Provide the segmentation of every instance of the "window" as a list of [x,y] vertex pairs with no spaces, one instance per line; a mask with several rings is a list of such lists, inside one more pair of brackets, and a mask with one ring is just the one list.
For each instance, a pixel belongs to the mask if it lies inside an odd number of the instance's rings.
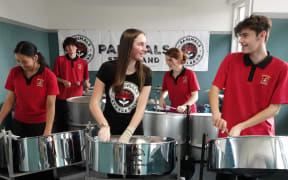
[[231,48],[231,52],[240,52],[241,50],[241,46],[239,42],[237,37],[235,36],[234,31],[234,27],[241,21],[246,17],[250,16],[252,11],[252,1],[254,0],[232,0],[233,10],[233,19],[232,26],[233,24],[232,31],[232,37]]

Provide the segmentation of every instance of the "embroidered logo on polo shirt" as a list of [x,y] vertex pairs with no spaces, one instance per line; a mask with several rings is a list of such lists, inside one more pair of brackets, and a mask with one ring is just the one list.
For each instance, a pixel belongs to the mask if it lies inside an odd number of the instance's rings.
[[80,64],[78,64],[78,69],[81,70],[82,69],[82,65]]
[[43,87],[43,82],[45,81],[41,78],[37,78],[37,82],[36,86],[41,87]]
[[269,81],[271,77],[272,76],[266,75],[262,75],[262,76],[260,84],[267,85],[268,85]]
[[183,83],[187,83],[187,77],[185,75],[183,78]]

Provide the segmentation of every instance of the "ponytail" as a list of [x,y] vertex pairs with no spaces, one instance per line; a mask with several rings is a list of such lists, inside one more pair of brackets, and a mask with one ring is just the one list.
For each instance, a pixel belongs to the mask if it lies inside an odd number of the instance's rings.
[[46,62],[44,57],[41,52],[37,51],[39,52],[37,52],[38,58],[37,62],[39,63],[41,67],[48,67],[49,68],[48,64]]

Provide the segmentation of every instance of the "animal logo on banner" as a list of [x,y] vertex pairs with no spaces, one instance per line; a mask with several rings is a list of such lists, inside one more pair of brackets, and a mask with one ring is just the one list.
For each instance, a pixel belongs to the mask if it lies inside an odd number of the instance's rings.
[[188,35],[190,36],[185,36],[178,40],[177,44],[176,42],[176,47],[180,49],[185,53],[188,55],[188,59],[186,63],[186,64],[190,66],[194,66],[200,62],[201,62],[202,59],[204,55],[204,46],[203,44],[197,37]]
[[78,34],[76,35],[71,36],[76,39],[78,42],[79,43],[78,48],[77,55],[81,58],[87,61],[88,63],[92,61],[94,57],[95,53],[95,50],[94,45],[91,40],[87,37],[83,35]]

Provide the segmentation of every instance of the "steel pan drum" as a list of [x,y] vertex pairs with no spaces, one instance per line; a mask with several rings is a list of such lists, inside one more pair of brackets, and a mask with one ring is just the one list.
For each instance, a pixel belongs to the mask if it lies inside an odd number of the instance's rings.
[[18,150],[19,154],[19,171],[25,171],[23,172],[32,171],[39,171],[51,168],[68,166],[74,164],[72,163],[80,162],[85,160],[85,153],[84,148],[85,138],[84,133],[81,129],[76,131],[62,132],[46,136],[42,136],[23,138],[19,139],[17,143]]
[[[69,113],[71,122],[68,122],[69,126],[80,127],[82,126],[83,128],[87,126],[89,121],[92,123],[90,124],[96,124],[96,121],[92,115],[89,108],[90,96],[76,96],[78,97],[73,97],[69,98],[66,100],[68,105]],[[104,101],[103,100],[101,104],[102,111],[105,105]]]
[[[189,122],[189,135],[190,139],[189,143],[191,148],[190,152],[190,156],[195,160],[200,160],[201,158],[201,153],[202,141],[203,133],[207,135],[209,139],[214,139],[218,137],[218,128],[214,127],[212,123],[212,114],[210,113],[195,113],[191,114],[191,118]],[[205,154],[205,157],[207,157],[207,154]]]
[[186,131],[186,127],[187,122],[186,120],[186,116],[187,115],[178,113],[162,112],[146,111],[144,112],[143,121],[143,125],[144,135],[147,136],[153,136],[170,137],[176,139],[177,143],[181,144],[185,143]]
[[286,171],[287,173],[288,167],[288,137],[280,136],[241,136],[235,137],[221,138],[209,141],[209,152],[208,167],[210,170],[225,171],[231,172],[235,174],[249,174],[273,172],[274,173]]
[[101,173],[117,174],[122,175],[161,175],[170,172],[174,169],[175,165],[175,140],[171,138],[165,138],[154,136],[147,137],[143,136],[133,136],[128,144],[118,143],[119,136],[112,136],[110,142],[101,142],[98,137],[92,137],[88,136],[89,146],[89,154],[88,158],[89,166],[91,169]]

